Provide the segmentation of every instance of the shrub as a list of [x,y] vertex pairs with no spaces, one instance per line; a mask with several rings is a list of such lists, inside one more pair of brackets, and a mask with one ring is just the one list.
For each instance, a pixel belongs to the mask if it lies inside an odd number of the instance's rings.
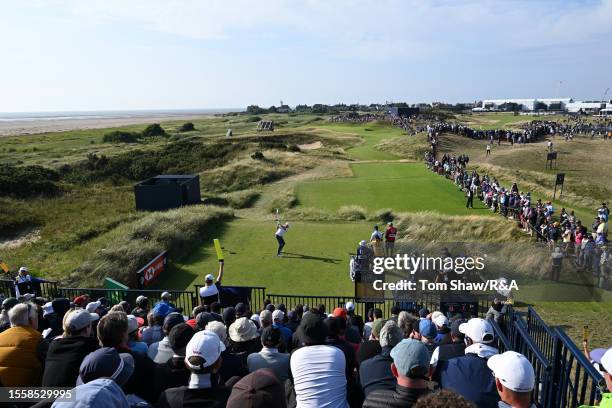
[[380,221],[386,223],[390,222],[394,220],[395,216],[392,210],[393,209],[380,209],[375,211],[374,211],[370,217],[369,216],[369,220],[374,221]]
[[108,143],[137,143],[139,139],[141,135],[135,132],[120,131],[118,130],[107,133],[103,136],[103,142]]
[[81,265],[70,276],[68,284],[100,286],[102,282],[102,277],[110,277],[131,286],[135,287],[137,279],[136,272],[154,257],[164,250],[168,251],[169,258],[174,261],[190,253],[194,247],[203,241],[210,238],[218,229],[220,223],[232,217],[233,213],[229,210],[201,205],[197,205],[164,212],[154,212],[137,221],[121,226],[111,232],[112,236],[111,243],[108,247],[98,252],[87,261]]
[[158,124],[151,124],[146,127],[142,132],[142,136],[146,138],[150,137],[159,136],[166,136],[166,133],[164,129]]
[[179,128],[179,132],[185,132],[194,131],[195,129],[195,127],[193,123],[191,122],[186,122]]
[[244,119],[244,122],[258,122],[262,120],[263,119],[259,116],[249,116]]
[[59,181],[59,174],[53,170],[38,165],[28,166],[14,166],[6,164],[0,166],[0,191],[5,195],[21,198],[29,197],[39,195],[53,195],[59,193],[60,189],[56,182]]
[[265,157],[261,151],[255,151],[251,156],[252,159],[257,160],[264,160],[265,158]]
[[337,213],[338,217],[343,220],[349,221],[362,220],[366,220],[366,210],[362,207],[354,205],[340,207]]
[[247,208],[251,207],[254,203],[260,196],[260,191],[252,189],[247,189],[245,190],[237,191],[229,193],[224,194],[223,196],[227,201],[227,202],[232,208],[237,209]]
[[209,205],[224,206],[228,206],[228,202],[226,198],[214,196],[212,197],[207,197],[202,200],[203,204]]

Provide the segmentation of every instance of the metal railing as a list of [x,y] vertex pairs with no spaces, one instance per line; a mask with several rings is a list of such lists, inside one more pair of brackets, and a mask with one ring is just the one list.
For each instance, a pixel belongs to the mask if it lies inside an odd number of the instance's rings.
[[[247,289],[249,290],[249,303],[251,311],[258,311],[263,309],[266,298],[266,287],[234,286],[222,286],[222,288],[226,289],[230,288]],[[200,304],[200,297],[199,292],[203,285],[194,285],[194,297],[196,304]]]
[[533,393],[533,399],[543,408],[553,407],[551,398],[552,390],[552,381],[551,374],[553,366],[549,359],[545,356],[536,343],[531,337],[528,332],[527,324],[524,323],[522,316],[514,322],[516,330],[519,335],[515,337],[520,341],[514,345],[514,351],[523,354],[531,363],[534,369],[535,375],[535,387]]
[[500,354],[506,351],[512,351],[513,349],[512,344],[499,325],[493,318],[488,320],[492,327],[495,333],[496,343],[496,347],[499,351]]
[[602,376],[563,330],[559,328],[554,328],[555,342],[552,375],[553,380],[550,407],[576,407],[583,404],[592,405],[601,398],[600,385],[603,381]]
[[555,343],[555,338],[553,330],[548,326],[535,310],[532,306],[528,306],[526,318],[527,332],[531,338],[543,353],[549,361],[553,358]]

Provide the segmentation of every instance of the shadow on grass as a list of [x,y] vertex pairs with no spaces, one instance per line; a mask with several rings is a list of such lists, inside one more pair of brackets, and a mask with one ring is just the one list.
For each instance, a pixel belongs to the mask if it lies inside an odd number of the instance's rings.
[[333,258],[318,257],[302,254],[285,252],[283,255],[284,258],[294,258],[308,260],[323,261],[321,262],[328,263],[337,264],[342,260]]

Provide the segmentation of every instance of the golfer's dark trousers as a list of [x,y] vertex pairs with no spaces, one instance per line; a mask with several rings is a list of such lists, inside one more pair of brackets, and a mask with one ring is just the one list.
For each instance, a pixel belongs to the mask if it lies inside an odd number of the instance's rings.
[[466,206],[466,208],[470,208],[471,206],[473,209],[473,196],[468,196]]
[[278,242],[278,250],[277,254],[281,254],[282,250],[285,245],[285,242],[282,236],[276,235],[275,235]]

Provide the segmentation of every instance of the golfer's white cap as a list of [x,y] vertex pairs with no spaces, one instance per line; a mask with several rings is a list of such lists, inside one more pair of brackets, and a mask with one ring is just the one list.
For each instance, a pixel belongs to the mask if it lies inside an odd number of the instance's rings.
[[162,299],[171,297],[171,294],[169,292],[165,291],[161,294],[161,297]]
[[350,301],[346,303],[345,307],[347,311],[354,311],[355,307],[354,303]]
[[18,271],[19,273],[24,272],[28,273],[29,271],[29,269],[27,267],[23,266],[21,266]]
[[364,246],[366,245],[366,241],[365,240],[361,240],[359,244],[360,246]]
[[459,327],[459,331],[469,337],[473,342],[478,343],[488,343],[494,340],[494,332],[492,326],[485,320],[481,318],[472,318],[466,323],[462,323]]
[[211,274],[207,274],[205,277],[205,281],[212,281],[214,280],[214,276]]
[[493,371],[493,375],[501,382],[504,387],[516,392],[528,392],[533,390],[535,386],[535,375],[533,367],[527,358],[522,354],[512,351],[507,351],[506,353],[491,356],[487,361],[487,366]]

